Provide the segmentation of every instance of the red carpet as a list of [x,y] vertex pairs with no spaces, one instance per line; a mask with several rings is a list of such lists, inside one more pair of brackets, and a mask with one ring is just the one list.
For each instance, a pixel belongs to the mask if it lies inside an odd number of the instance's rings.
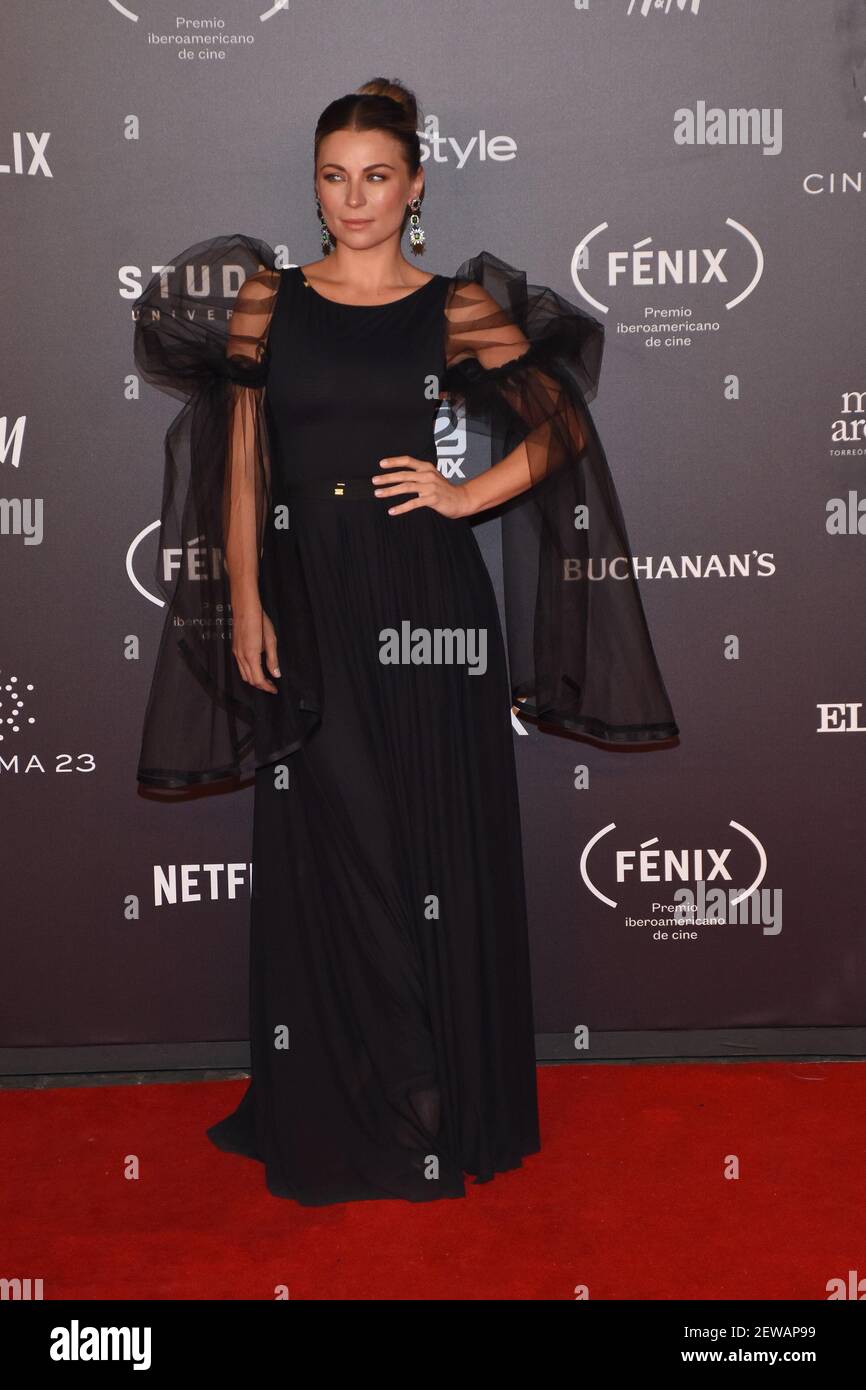
[[[2,1276],[43,1278],[45,1300],[67,1298],[273,1300],[276,1286],[286,1285],[291,1299],[573,1299],[575,1286],[587,1285],[591,1299],[826,1299],[826,1281],[864,1267],[863,1173],[866,1148],[866,1063],[768,1063],[545,1066],[539,1069],[542,1151],[484,1186],[467,1181],[467,1199],[418,1204],[369,1201],[326,1208],[306,1208],[268,1195],[259,1163],[215,1150],[202,1131],[237,1103],[244,1081],[3,1092],[0,1096],[3,1228]],[[123,1177],[128,1154],[140,1159],[139,1180]],[[739,1180],[723,1176],[730,1154],[740,1160]]]

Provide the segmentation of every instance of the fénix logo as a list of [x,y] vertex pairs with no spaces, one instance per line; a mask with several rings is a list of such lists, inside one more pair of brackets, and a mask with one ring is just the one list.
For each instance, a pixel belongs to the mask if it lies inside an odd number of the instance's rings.
[[[182,547],[162,546],[158,552],[160,575],[163,583],[170,585],[182,574],[188,581],[219,580],[223,573],[223,557],[221,548],[208,545],[205,536],[195,536]],[[155,606],[165,607],[165,599],[151,592],[138,577],[136,570],[139,565],[139,548],[148,536],[161,528],[161,521],[157,519],[146,526],[133,538],[127,550],[126,561],[127,576],[135,589]],[[221,616],[228,622],[226,615]]]
[[[734,241],[699,246],[671,247],[654,246],[652,235],[640,237],[629,246],[611,248],[606,253],[607,287],[663,288],[671,286],[729,287],[731,283],[726,270],[726,263],[735,246],[746,253],[746,270],[733,272],[740,287],[723,304],[727,311],[739,305],[752,294],[763,274],[764,258],[762,248],[755,235],[742,223],[728,216],[724,225],[732,230]],[[608,313],[610,306],[590,293],[583,281],[581,271],[590,264],[589,249],[594,241],[609,229],[607,221],[596,224],[579,242],[572,256],[571,271],[573,282],[586,301],[602,313]],[[681,313],[688,316],[692,311],[683,307]],[[707,238],[710,243],[716,239],[713,234]]]
[[52,132],[32,132],[11,131],[9,138],[11,143],[10,162],[0,162],[0,173],[34,176],[38,175],[47,178],[53,178],[53,173],[45,156],[45,150]]
[[[211,36],[220,38],[225,42],[227,38],[233,43],[240,42],[243,37],[230,34],[227,30],[226,19],[219,17],[198,19],[181,16],[174,13],[175,37],[182,35],[189,39],[203,39]],[[277,13],[289,10],[291,0],[272,0],[264,11],[260,13],[260,4],[252,0],[234,0],[237,18],[264,23],[273,18]],[[128,6],[120,0],[107,0],[108,4],[122,17],[136,24],[142,16],[143,8],[141,4],[135,4],[133,0]],[[148,34],[149,42],[168,41],[164,36]],[[153,4],[145,4],[144,12],[151,13]],[[254,35],[249,35],[249,41],[254,41]]]
[[[614,884],[677,884],[712,883],[717,880],[727,884],[733,882],[730,864],[733,855],[738,878],[746,877],[741,868],[746,865],[752,880],[737,899],[746,897],[760,886],[766,876],[767,858],[764,848],[753,832],[739,822],[731,819],[727,825],[736,832],[736,841],[719,847],[661,846],[658,836],[652,836],[635,845],[619,844],[611,838],[618,827],[612,821],[595,833],[584,846],[580,861],[581,876],[588,890],[604,904],[612,908],[618,907],[617,901],[598,885],[603,882],[615,892]],[[594,861],[598,867],[590,870]]]
[[82,1325],[74,1318],[67,1327],[59,1325],[51,1329],[49,1354],[52,1361],[127,1361],[133,1363],[135,1369],[149,1369],[151,1365],[151,1328],[135,1326],[104,1326]]

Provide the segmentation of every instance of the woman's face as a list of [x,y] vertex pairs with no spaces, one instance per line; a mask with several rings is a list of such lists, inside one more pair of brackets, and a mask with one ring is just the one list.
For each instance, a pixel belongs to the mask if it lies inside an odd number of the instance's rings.
[[386,132],[345,130],[331,133],[320,142],[315,184],[325,220],[335,238],[349,247],[367,248],[399,234],[407,204],[422,191],[424,176],[421,171],[411,179],[400,143]]

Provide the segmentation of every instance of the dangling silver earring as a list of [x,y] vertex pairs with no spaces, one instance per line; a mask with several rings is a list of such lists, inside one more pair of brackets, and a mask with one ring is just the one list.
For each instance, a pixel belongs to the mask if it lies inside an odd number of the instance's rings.
[[331,254],[331,235],[326,223],[323,215],[320,201],[317,194],[316,199],[317,212],[321,225],[322,252],[324,256]]
[[409,244],[413,254],[418,255],[423,253],[425,240],[425,233],[420,224],[419,212],[421,205],[420,197],[416,196],[410,202],[408,206],[413,210],[409,220],[410,224]]

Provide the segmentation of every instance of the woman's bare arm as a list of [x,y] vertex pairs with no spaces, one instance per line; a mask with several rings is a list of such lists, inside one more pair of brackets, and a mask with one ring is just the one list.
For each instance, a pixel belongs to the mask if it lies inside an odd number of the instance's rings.
[[[232,608],[232,651],[243,679],[256,687],[275,693],[277,689],[262,671],[261,654],[264,650],[269,670],[278,676],[275,630],[268,615],[263,612],[259,588],[260,536],[267,518],[260,514],[266,502],[269,468],[261,426],[261,399],[264,388],[232,382],[224,489],[224,563],[229,580]],[[236,298],[226,350],[227,356],[259,362],[264,351],[280,272],[265,270],[246,278]]]

